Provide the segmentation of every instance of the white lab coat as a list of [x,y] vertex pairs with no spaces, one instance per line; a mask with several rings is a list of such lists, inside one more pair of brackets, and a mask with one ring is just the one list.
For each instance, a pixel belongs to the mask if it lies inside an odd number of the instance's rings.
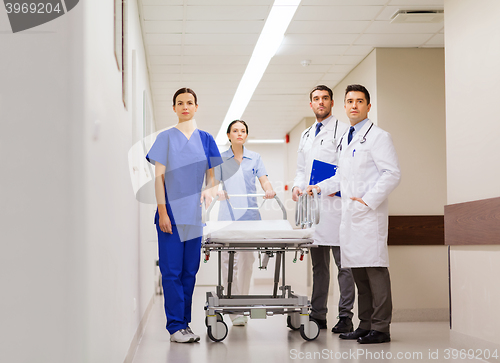
[[[321,193],[329,194],[341,189],[342,201],[342,219],[340,229],[341,259],[343,268],[368,267],[388,267],[389,263],[387,243],[388,231],[388,195],[399,185],[401,175],[397,155],[390,134],[374,125],[367,135],[364,143],[360,142],[372,123],[368,120],[348,145],[347,134],[343,137],[339,150],[340,156],[339,167],[335,176],[317,184],[321,189]],[[368,206],[350,199],[352,197],[362,198]]]
[[[299,145],[297,160],[297,169],[293,187],[297,186],[304,191],[309,184],[313,160],[315,159],[332,164],[337,165],[338,161],[337,152],[337,146],[343,134],[349,126],[346,124],[337,120],[334,116],[331,116],[327,124],[323,126],[315,138],[316,122],[302,133]],[[328,196],[324,193],[320,198],[321,202],[320,221],[316,227],[313,238],[315,245],[339,246],[339,232],[341,213],[341,199],[336,196]],[[336,123],[338,128],[335,133]]]

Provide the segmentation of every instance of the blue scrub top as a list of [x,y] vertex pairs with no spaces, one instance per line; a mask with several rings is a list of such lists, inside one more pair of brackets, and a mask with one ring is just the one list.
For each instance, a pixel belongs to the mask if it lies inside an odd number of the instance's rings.
[[[223,183],[224,190],[229,194],[256,194],[256,183],[255,178],[259,178],[262,176],[268,176],[260,155],[245,148],[243,150],[243,159],[241,163],[234,159],[234,154],[231,148],[222,153],[223,163],[215,169],[215,178]],[[245,209],[250,207],[254,208],[258,207],[257,200],[255,197],[231,197],[229,201],[225,200],[221,202],[220,206],[218,220],[260,220],[261,216],[257,209]],[[235,208],[246,208],[244,209],[233,209]]]
[[[196,128],[189,140],[179,129],[174,127],[160,133],[146,157],[153,165],[158,162],[166,166],[165,179],[165,190],[167,211],[173,225],[188,225],[201,226],[202,224],[200,200],[204,177],[207,170],[222,163],[222,159],[212,135]],[[155,223],[159,222],[158,210],[155,216]]]

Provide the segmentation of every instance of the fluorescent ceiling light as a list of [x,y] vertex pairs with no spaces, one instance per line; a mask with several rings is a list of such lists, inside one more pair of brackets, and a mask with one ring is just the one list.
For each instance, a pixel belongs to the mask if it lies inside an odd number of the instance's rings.
[[216,138],[217,144],[225,144],[227,141],[226,131],[230,122],[236,119],[240,119],[246,108],[270,61],[281,44],[284,37],[284,34],[296,11],[301,0],[275,0],[275,1],[260,35],[244,74],[239,84],[230,106]]
[[278,144],[283,143],[286,141],[283,139],[247,139],[246,143],[259,144]]

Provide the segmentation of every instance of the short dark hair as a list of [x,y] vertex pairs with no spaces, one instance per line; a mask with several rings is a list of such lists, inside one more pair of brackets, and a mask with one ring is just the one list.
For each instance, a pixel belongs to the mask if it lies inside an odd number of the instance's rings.
[[184,87],[185,88],[180,88],[180,89],[176,91],[173,97],[173,105],[175,106],[177,96],[181,95],[179,94],[189,93],[193,95],[195,100],[195,105],[197,105],[197,96],[195,92],[192,89]]
[[231,127],[236,123],[239,122],[243,124],[245,126],[247,135],[248,135],[248,126],[245,121],[241,120],[235,120],[233,121],[229,124],[229,125],[227,129],[227,133],[228,135],[231,131]]
[[[345,92],[345,96],[351,91],[362,92],[364,93],[367,104],[370,104],[370,95],[368,91],[364,86],[357,84],[350,84],[352,85],[348,85]],[[345,97],[344,98],[344,103],[345,101]]]
[[318,85],[311,90],[310,95],[310,101],[312,101],[312,95],[315,91],[319,90],[323,91],[327,91],[329,94],[331,99],[333,100],[333,92],[330,88],[325,85]]

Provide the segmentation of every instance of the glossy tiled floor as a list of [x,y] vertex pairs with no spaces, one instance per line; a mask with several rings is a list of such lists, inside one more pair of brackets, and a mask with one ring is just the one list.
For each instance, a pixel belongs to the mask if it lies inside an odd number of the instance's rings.
[[203,308],[206,291],[214,291],[213,287],[202,286],[195,289],[192,326],[193,331],[201,336],[200,342],[186,344],[170,343],[168,333],[165,329],[165,316],[163,310],[163,299],[160,295],[156,300],[148,320],[146,330],[137,350],[133,363],[194,363],[215,362],[219,363],[230,362],[243,363],[319,362],[382,362],[387,361],[428,362],[500,362],[500,358],[485,359],[485,355],[496,351],[500,355],[500,348],[485,342],[475,341],[450,331],[448,322],[416,323],[392,323],[391,328],[392,342],[375,345],[361,345],[354,341],[343,341],[330,331],[331,326],[336,323],[335,314],[336,306],[330,306],[329,323],[330,328],[322,331],[316,340],[308,342],[302,339],[299,332],[289,330],[286,326],[286,317],[280,315],[261,320],[250,320],[246,327],[232,326],[228,316],[223,317],[230,329],[225,341],[214,343],[207,337],[204,321],[205,317]]

